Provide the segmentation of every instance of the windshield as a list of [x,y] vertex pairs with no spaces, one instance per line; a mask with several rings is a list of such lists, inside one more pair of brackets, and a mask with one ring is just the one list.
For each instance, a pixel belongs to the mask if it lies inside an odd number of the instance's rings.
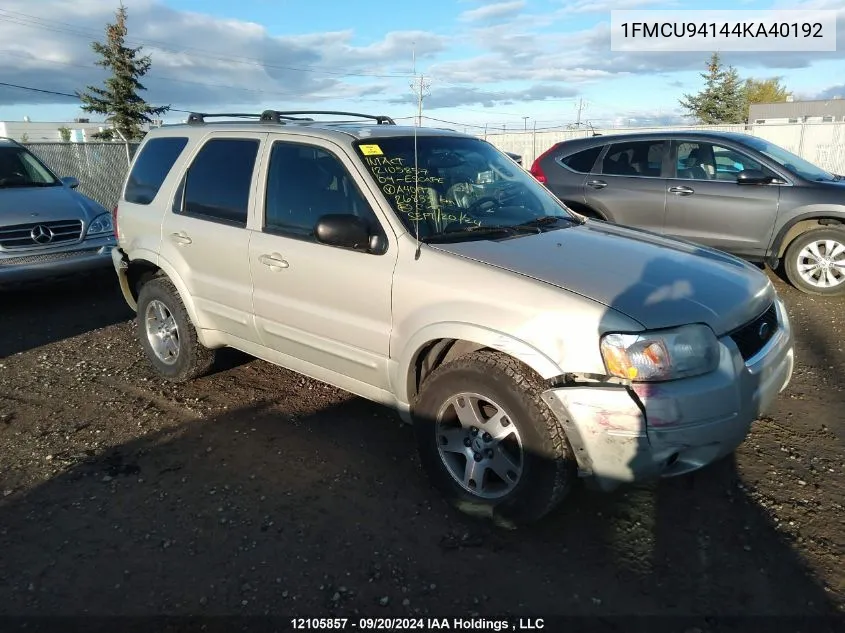
[[795,175],[808,180],[817,181],[835,181],[840,180],[837,176],[824,170],[779,146],[768,142],[763,139],[754,137],[748,140],[747,144],[776,162]]
[[424,241],[456,241],[466,239],[489,237],[491,233],[503,233],[505,237],[562,227],[580,221],[541,184],[512,160],[484,140],[466,137],[418,136],[416,142],[413,136],[361,140],[356,145],[356,149],[395,212],[409,231]]
[[24,148],[11,146],[13,147],[0,147],[0,188],[21,187],[56,186],[61,184],[37,158]]

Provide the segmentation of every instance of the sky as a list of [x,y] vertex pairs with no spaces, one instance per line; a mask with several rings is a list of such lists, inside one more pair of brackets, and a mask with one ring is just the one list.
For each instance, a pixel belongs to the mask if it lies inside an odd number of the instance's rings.
[[[562,126],[580,121],[599,127],[681,123],[679,101],[683,94],[698,92],[709,53],[613,52],[610,46],[610,10],[616,9],[699,8],[680,1],[632,0],[397,0],[122,0],[128,11],[128,42],[152,57],[152,69],[142,80],[147,90],[141,93],[148,103],[172,107],[164,121],[182,121],[185,111],[256,112],[266,109],[339,109],[388,115],[411,122],[418,105],[411,83],[421,75],[426,86],[423,109],[427,125],[450,124],[500,130]],[[105,25],[113,19],[118,0],[6,0],[0,6],[0,82],[68,94],[102,82],[107,73],[97,65],[91,42],[105,40]],[[735,66],[742,77],[778,77],[797,98],[826,98],[845,94],[845,0],[709,0],[707,9],[838,9],[838,51],[810,53],[723,53],[723,62]],[[70,121],[81,116],[100,118],[80,111],[76,99],[0,85],[0,121]]]

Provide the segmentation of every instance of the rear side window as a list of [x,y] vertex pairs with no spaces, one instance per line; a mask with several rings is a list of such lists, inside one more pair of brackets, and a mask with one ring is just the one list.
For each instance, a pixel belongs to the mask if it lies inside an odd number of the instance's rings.
[[580,173],[590,173],[604,146],[599,146],[581,151],[561,159],[561,163],[573,171]]
[[601,173],[607,175],[635,176],[644,177],[660,177],[662,172],[662,166],[666,150],[666,144],[662,139],[652,141],[640,141],[622,142],[611,145],[603,161],[603,168]]
[[189,138],[183,137],[163,137],[149,140],[144,146],[129,175],[125,189],[124,198],[129,203],[148,205],[154,200],[168,173],[187,144]]
[[181,213],[205,218],[239,226],[246,226],[248,209],[254,167],[260,143],[258,139],[226,139],[211,139],[201,149],[187,171],[182,192]]

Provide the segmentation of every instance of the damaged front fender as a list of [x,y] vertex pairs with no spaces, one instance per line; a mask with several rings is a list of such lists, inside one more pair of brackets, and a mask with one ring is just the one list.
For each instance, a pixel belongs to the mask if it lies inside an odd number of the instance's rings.
[[545,391],[542,396],[562,425],[575,454],[581,476],[590,477],[602,489],[610,491],[622,484],[658,474],[660,470],[654,462],[648,438],[646,416],[624,386],[608,386],[599,384],[594,386],[564,387]]

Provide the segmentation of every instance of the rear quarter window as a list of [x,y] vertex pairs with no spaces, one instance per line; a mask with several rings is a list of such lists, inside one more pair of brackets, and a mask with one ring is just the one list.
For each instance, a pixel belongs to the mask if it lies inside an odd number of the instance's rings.
[[561,163],[573,171],[580,173],[589,173],[595,164],[597,159],[603,148],[600,144],[599,146],[580,151],[565,157],[560,160]]
[[162,137],[149,140],[143,147],[128,176],[123,199],[129,203],[145,205],[152,203],[169,172],[188,143],[188,137]]

